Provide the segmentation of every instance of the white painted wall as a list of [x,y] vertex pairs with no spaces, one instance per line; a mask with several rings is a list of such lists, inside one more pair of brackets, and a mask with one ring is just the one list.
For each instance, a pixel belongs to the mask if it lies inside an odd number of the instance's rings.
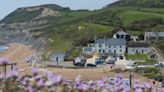
[[137,50],[139,54],[146,54],[150,52],[150,47],[146,48],[147,47],[133,47],[135,48],[131,47],[128,47],[128,54],[137,54]]
[[126,45],[116,45],[114,46],[115,45],[110,46],[110,49],[109,46],[106,46],[106,50],[105,48],[106,52],[107,53],[111,53],[120,54],[124,54],[126,51]]
[[[103,49],[105,53],[105,43],[100,43],[102,44],[96,43],[95,44],[95,52],[97,53],[104,54],[103,51]],[[99,46],[100,45],[102,46]]]

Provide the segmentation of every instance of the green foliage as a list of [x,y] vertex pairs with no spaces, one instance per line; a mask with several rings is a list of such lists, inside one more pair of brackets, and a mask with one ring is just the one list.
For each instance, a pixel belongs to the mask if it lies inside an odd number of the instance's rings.
[[141,65],[152,65],[157,64],[157,61],[153,60],[148,60],[144,62],[136,62],[136,64]]
[[122,14],[123,17],[122,20],[125,26],[126,25],[130,23],[135,21],[139,21],[153,18],[160,18],[164,19],[164,15],[162,14],[151,12],[147,12],[143,11],[145,12],[138,10],[127,10],[123,13]]
[[84,28],[89,28],[96,31],[97,33],[110,32],[113,30],[113,27],[99,24],[89,23],[85,22],[81,22],[80,25],[86,27]]
[[133,30],[142,30],[146,28],[152,28],[158,25],[163,24],[163,20],[160,18],[152,18],[148,19],[139,21],[135,21],[129,24],[128,27]]
[[[150,78],[148,79],[152,79],[156,77],[156,76],[160,76],[159,75],[158,72],[159,74],[159,69],[158,68],[150,67],[148,68],[144,68],[140,71],[142,71],[144,76]],[[157,75],[157,74],[158,74],[158,75]]]
[[69,39],[66,39],[61,36],[62,35],[56,34],[54,36],[53,34],[52,41],[49,45],[48,47],[52,49],[51,50],[55,51],[56,52],[65,52],[66,51],[71,47],[72,43]]
[[157,47],[163,55],[164,53],[164,42],[159,42],[161,43],[157,43]]
[[136,64],[141,65],[153,65],[157,63],[158,62],[154,60],[150,60],[146,54],[137,54],[131,55],[127,54],[125,55],[127,59],[136,60],[138,61],[143,60],[145,62],[136,62]]
[[69,61],[71,60],[72,61],[77,57],[81,55],[82,55],[82,49],[80,48],[73,48],[72,50],[71,48],[71,53],[68,54],[70,55],[66,58],[68,62]]
[[131,55],[127,54],[125,55],[127,59],[136,60],[146,60],[144,61],[148,60],[148,58],[146,54],[137,54]]
[[112,4],[108,5],[108,7],[112,7],[110,6],[115,7],[121,6],[124,7],[164,7],[164,1],[162,0],[120,0]]
[[122,21],[120,20],[120,16],[119,15],[121,11],[119,10],[106,10],[108,11],[103,11],[99,13],[92,16],[90,16],[87,18],[86,19],[87,23],[88,22],[104,25],[113,26],[121,26],[122,25]]
[[41,9],[37,11],[27,11],[23,9],[17,9],[17,10],[13,12],[4,18],[1,22],[9,23],[20,22],[24,22],[28,20],[28,21],[34,19],[32,18],[36,17],[41,13],[42,9]]

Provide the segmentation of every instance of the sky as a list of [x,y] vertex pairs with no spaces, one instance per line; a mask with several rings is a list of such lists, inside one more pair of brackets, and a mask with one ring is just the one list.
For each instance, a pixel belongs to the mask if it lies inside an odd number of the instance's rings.
[[74,10],[81,9],[87,9],[92,10],[99,9],[105,6],[106,5],[116,1],[118,0],[4,0],[0,2],[0,19],[4,18],[7,15],[16,9],[20,7],[24,7],[33,6],[45,4],[55,4],[65,7],[69,7]]

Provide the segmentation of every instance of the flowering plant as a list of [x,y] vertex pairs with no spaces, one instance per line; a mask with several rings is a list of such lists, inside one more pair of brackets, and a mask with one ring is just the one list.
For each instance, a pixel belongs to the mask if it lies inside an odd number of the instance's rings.
[[38,70],[39,69],[35,68],[33,69],[32,70],[32,76],[18,76],[18,74],[16,70],[11,70],[13,71],[8,72],[6,76],[2,74],[0,76],[0,89],[4,92],[164,92],[164,89],[160,89],[160,90],[154,87],[150,84],[145,82],[144,84],[138,83],[140,82],[136,80],[133,84],[132,88],[130,87],[129,80],[127,80],[123,79],[123,76],[118,74],[113,78],[104,77],[100,80],[94,80],[96,81],[91,80],[89,81],[85,81],[85,82],[81,80],[81,76],[78,76],[74,81],[66,79],[65,80],[62,76],[51,73],[53,72],[47,71],[46,71],[44,76],[38,74]]

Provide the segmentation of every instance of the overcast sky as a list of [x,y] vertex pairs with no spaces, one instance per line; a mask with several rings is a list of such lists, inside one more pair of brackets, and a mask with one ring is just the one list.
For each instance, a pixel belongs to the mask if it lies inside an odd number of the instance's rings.
[[75,10],[80,9],[88,9],[92,10],[99,9],[108,4],[114,2],[118,0],[2,0],[0,3],[0,19],[1,19],[13,11],[19,7],[23,7],[32,6],[44,4],[57,4],[64,7],[70,7],[70,8]]

